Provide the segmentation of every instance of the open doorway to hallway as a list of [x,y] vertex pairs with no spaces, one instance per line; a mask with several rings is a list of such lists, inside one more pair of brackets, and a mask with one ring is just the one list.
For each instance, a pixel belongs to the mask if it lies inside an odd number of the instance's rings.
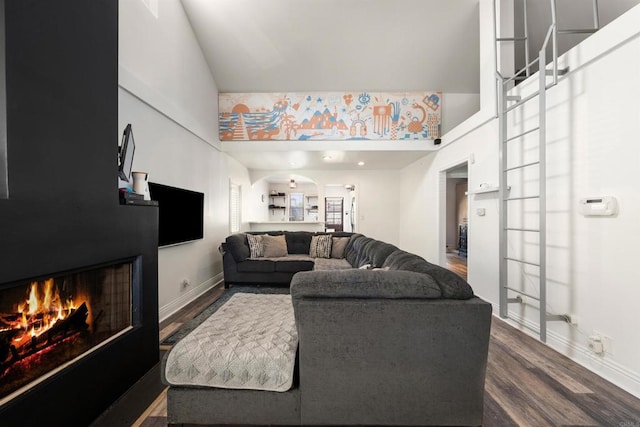
[[468,163],[465,162],[446,171],[446,206],[445,215],[446,241],[444,250],[446,255],[446,267],[466,279],[467,277],[467,264],[468,248],[467,244],[468,228],[468,203],[467,199],[468,181]]
[[356,188],[355,184],[326,184],[324,188],[325,220],[325,231],[335,231],[356,232]]

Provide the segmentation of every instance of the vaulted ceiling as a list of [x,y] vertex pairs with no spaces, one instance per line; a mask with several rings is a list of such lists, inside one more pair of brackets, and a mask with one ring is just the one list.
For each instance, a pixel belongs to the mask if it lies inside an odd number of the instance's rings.
[[478,0],[192,0],[181,0],[221,92],[274,92],[355,90],[386,91],[437,90],[456,93],[478,93],[479,86]]
[[[447,94],[470,94],[479,93],[479,0],[181,0],[185,11],[220,92],[370,91],[443,91],[445,103]],[[296,148],[305,155],[292,153],[291,147],[285,144],[265,145],[265,149],[239,144],[227,151],[250,169],[353,169],[355,160],[366,160],[366,169],[401,168],[428,153],[422,149],[402,147],[380,151],[344,146],[343,155],[333,156],[349,160],[328,162],[322,158],[341,149],[337,144],[319,143],[313,148]],[[592,23],[591,2],[586,0],[564,0],[558,3],[560,25],[579,28]],[[550,1],[528,1],[531,48],[534,53],[550,22]],[[640,1],[636,0],[608,0],[599,6],[601,27]],[[560,48],[564,51],[580,40],[573,37]],[[292,156],[305,158],[304,162],[293,162]]]
[[[184,8],[220,91],[225,92],[365,91],[442,91],[446,93],[479,93],[478,0],[181,0]],[[313,149],[298,149],[294,152],[285,145],[270,144],[268,152],[241,144],[239,149],[224,147],[226,151],[250,169],[378,169],[401,168],[427,154],[423,148],[409,149],[400,146],[396,149],[380,151],[329,144],[320,143]],[[428,141],[422,143],[432,149],[433,145]],[[355,166],[358,161],[366,162],[364,166]]]

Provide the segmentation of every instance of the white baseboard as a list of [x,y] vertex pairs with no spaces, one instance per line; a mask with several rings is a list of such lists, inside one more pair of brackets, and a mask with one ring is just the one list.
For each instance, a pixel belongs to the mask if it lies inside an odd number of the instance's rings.
[[168,304],[159,308],[159,318],[160,322],[165,320],[188,304],[193,301],[212,288],[223,283],[223,274],[220,273],[209,279],[183,294],[178,298],[172,301]]
[[[593,353],[587,346],[569,340],[565,337],[554,331],[547,330],[547,345],[577,363],[640,399],[640,374],[629,369],[605,356],[600,356]],[[540,338],[531,331],[539,329],[539,324],[530,320],[524,318],[513,312],[508,312],[509,319],[501,319],[513,326],[533,337],[538,339]]]

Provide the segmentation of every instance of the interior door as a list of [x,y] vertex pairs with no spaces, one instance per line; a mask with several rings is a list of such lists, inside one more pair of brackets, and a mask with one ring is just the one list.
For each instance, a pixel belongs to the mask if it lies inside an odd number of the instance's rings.
[[325,228],[328,230],[339,231],[343,231],[344,203],[344,198],[340,197],[326,197],[325,200]]

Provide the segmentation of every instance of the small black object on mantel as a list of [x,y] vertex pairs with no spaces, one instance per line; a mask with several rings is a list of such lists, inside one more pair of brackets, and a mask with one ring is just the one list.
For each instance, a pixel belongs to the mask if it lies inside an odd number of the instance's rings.
[[145,200],[143,195],[127,191],[125,189],[121,189],[119,195],[120,193],[120,205],[128,205],[151,206],[158,206],[158,202],[154,200]]
[[120,204],[123,205],[127,205],[146,206],[159,206],[158,201],[153,200],[135,199],[120,199]]
[[436,138],[435,140],[434,138],[434,145],[439,145],[441,144],[441,140],[440,138]]

